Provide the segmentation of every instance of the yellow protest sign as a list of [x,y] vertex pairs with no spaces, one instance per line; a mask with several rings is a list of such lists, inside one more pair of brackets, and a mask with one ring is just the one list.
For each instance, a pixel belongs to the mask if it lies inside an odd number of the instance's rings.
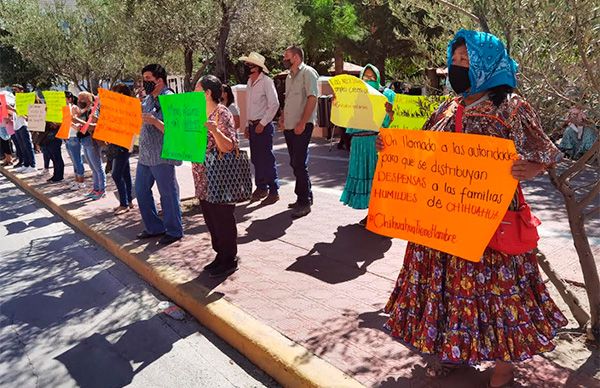
[[50,122],[61,123],[62,121],[62,107],[66,106],[66,102],[65,93],[62,91],[43,91],[42,94],[43,94],[47,109],[46,116],[46,121]]
[[26,116],[28,112],[29,105],[31,105],[35,103],[36,94],[33,92],[28,93],[15,93],[15,104],[16,104],[15,108],[17,116]]
[[449,96],[417,96],[400,94],[396,94],[393,106],[394,116],[394,120],[390,123],[389,128],[410,129],[421,129],[426,121],[442,102],[448,100]]
[[378,131],[381,126],[386,114],[385,105],[388,99],[378,91],[356,77],[344,74],[332,77],[329,81],[335,94],[335,100],[332,105],[331,118],[331,122],[339,127]]
[[430,247],[472,261],[478,261],[505,214],[515,192],[517,181],[511,176],[511,168],[517,154],[513,141],[489,136],[446,132],[381,129],[381,135],[386,148],[379,153],[378,162],[373,180],[367,226],[370,231],[387,236],[400,238]]
[[141,103],[137,98],[131,97],[104,89],[99,89],[100,113],[96,127],[92,138],[128,148],[132,145],[133,135],[139,134],[142,126],[142,116]]

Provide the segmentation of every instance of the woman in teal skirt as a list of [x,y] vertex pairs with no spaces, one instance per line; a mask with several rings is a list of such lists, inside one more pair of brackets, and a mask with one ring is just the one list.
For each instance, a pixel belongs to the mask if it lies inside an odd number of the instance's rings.
[[[354,209],[368,209],[372,182],[377,162],[377,151],[375,145],[378,132],[351,128],[347,128],[346,133],[352,136],[349,165],[346,183],[340,201]],[[395,94],[391,89],[383,88],[380,81],[380,74],[377,68],[371,64],[367,64],[361,72],[360,77],[365,83],[382,92],[389,102],[388,109],[389,113],[394,102]],[[391,121],[389,115],[386,115],[381,127],[387,127]],[[367,216],[358,223],[364,226],[366,224]]]

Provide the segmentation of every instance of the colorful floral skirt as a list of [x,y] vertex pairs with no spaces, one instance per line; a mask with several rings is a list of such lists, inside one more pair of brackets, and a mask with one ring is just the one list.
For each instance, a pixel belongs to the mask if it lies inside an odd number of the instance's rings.
[[557,329],[567,324],[567,320],[550,297],[540,275],[535,252],[515,256],[511,256],[487,249],[481,261],[477,263],[468,261],[413,243],[408,243],[403,266],[394,289],[385,308],[390,315],[385,326],[395,338],[423,353],[439,357],[442,362],[473,365],[485,361],[523,361],[537,354],[553,350],[554,346],[551,341]]
[[377,153],[375,144],[377,136],[375,132],[373,136],[353,136],[351,145],[349,165],[346,183],[340,199],[341,202],[355,209],[367,209],[369,204],[372,182],[377,162]]

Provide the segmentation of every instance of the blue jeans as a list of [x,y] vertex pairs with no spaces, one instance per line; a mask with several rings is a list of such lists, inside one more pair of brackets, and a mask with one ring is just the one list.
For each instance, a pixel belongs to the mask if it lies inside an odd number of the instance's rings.
[[[148,166],[138,163],[136,172],[135,187],[136,195],[145,230],[150,234],[166,233],[168,235],[175,237],[183,237],[182,217],[180,207],[179,188],[176,178],[174,165],[165,164],[161,164],[154,166]],[[156,181],[158,188],[164,221],[158,216],[152,192],[152,187]]]
[[262,133],[258,134],[255,132],[256,124],[249,124],[249,135],[251,159],[254,166],[256,188],[266,190],[268,189],[271,194],[276,194],[279,188],[275,156],[273,152],[273,136],[274,128],[272,123],[269,123],[264,129]]
[[81,137],[81,143],[83,147],[85,156],[92,171],[93,179],[93,190],[95,191],[104,192],[106,187],[106,176],[102,165],[101,150],[99,145],[91,136]]
[[17,143],[21,149],[22,157],[21,161],[25,167],[35,167],[36,165],[33,145],[30,133],[27,128],[27,126],[23,126],[17,130],[15,134],[16,134]]
[[84,168],[82,156],[82,147],[80,139],[76,137],[72,137],[65,141],[66,147],[72,162],[75,175],[78,177],[84,177]]
[[132,201],[132,184],[129,159],[130,153],[126,151],[121,151],[113,160],[112,173],[112,177],[118,190],[120,206],[127,207]]
[[46,151],[53,164],[53,174],[51,179],[57,181],[63,179],[64,175],[64,162],[62,156],[61,150],[62,140],[58,139],[53,139],[50,143],[46,145]]
[[307,123],[304,130],[300,135],[296,135],[293,130],[285,130],[284,134],[290,158],[290,165],[292,168],[296,179],[295,186],[295,192],[298,204],[303,205],[308,205],[312,203],[313,197],[311,189],[311,184],[308,172],[308,161],[309,155],[308,148],[313,130],[313,123]]

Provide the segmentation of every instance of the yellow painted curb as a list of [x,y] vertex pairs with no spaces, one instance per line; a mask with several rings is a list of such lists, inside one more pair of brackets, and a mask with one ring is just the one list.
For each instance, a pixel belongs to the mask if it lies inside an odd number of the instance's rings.
[[166,274],[155,268],[115,242],[106,235],[96,230],[56,203],[36,189],[4,168],[0,168],[0,172],[10,180],[77,229],[117,257],[178,305],[184,308],[204,325],[284,386],[291,387],[364,387],[359,382],[269,326],[259,321],[232,304],[221,298],[215,298],[209,294],[209,290],[198,283],[182,286],[169,280]]

